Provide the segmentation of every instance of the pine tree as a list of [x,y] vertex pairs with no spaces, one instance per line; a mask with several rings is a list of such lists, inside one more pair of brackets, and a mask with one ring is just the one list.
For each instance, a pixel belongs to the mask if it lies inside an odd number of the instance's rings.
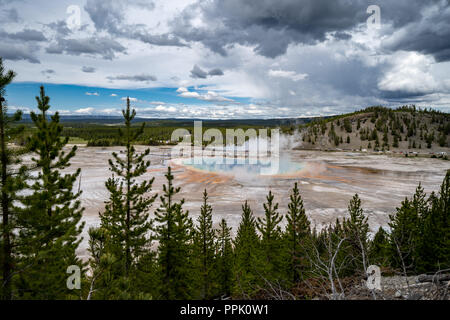
[[439,139],[438,142],[440,147],[445,147],[446,143],[447,137],[444,131],[439,135]]
[[301,279],[302,275],[306,268],[305,255],[304,249],[308,244],[309,237],[311,233],[310,224],[305,212],[303,201],[298,188],[298,184],[296,182],[290,196],[290,202],[288,205],[288,212],[286,216],[287,223],[285,231],[285,237],[288,251],[289,261],[289,267],[290,279],[295,283]]
[[120,261],[111,253],[110,244],[110,237],[107,230],[103,228],[95,228],[91,227],[88,232],[89,236],[89,252],[90,254],[89,265],[92,271],[92,276],[88,279],[89,287],[86,298],[88,300],[99,299],[103,300],[114,299],[119,299],[123,294],[119,288],[119,283],[121,275],[121,270]]
[[203,203],[201,209],[200,215],[198,218],[194,234],[195,256],[198,263],[199,275],[200,275],[198,283],[200,290],[200,295],[202,299],[212,299],[216,291],[216,274],[214,269],[215,259],[215,251],[216,247],[215,240],[215,232],[213,228],[212,215],[212,208],[208,203],[208,195],[205,188],[203,195]]
[[257,291],[258,284],[262,281],[261,276],[262,269],[261,262],[261,255],[260,240],[256,231],[256,222],[251,209],[247,201],[242,207],[242,212],[241,221],[234,242],[235,247],[234,284],[233,292],[235,296],[250,297]]
[[267,281],[280,280],[283,268],[282,261],[282,233],[279,225],[283,218],[278,211],[278,203],[273,203],[274,196],[270,190],[268,195],[266,198],[267,202],[263,204],[265,212],[264,218],[257,218],[256,226],[261,235],[261,247],[263,255],[263,259],[265,268],[265,277]]
[[439,270],[445,269],[450,267],[450,169],[446,175],[441,186],[439,195],[432,194],[426,203],[425,200],[419,201],[422,208],[418,226],[419,234],[417,241],[417,255],[416,264],[419,272],[435,272]]
[[147,196],[151,191],[154,178],[140,182],[136,180],[145,174],[151,162],[144,159],[150,154],[150,148],[139,154],[132,143],[142,136],[144,129],[145,122],[137,129],[133,129],[131,124],[136,114],[135,110],[130,111],[130,99],[127,97],[127,108],[122,111],[125,122],[124,130],[119,129],[119,139],[125,146],[125,154],[123,158],[117,152],[112,153],[114,160],[109,160],[110,169],[113,173],[113,177],[108,179],[105,185],[110,194],[110,198],[105,207],[105,212],[100,213],[101,225],[109,233],[116,257],[123,261],[124,275],[129,276],[131,270],[139,260],[150,248],[151,241],[150,237],[152,222],[149,218],[149,210],[158,195]]
[[369,251],[369,255],[371,263],[381,266],[387,266],[389,256],[388,252],[389,240],[389,236],[387,232],[381,227],[380,227],[374,237],[373,241],[370,242]]
[[401,207],[397,209],[395,214],[389,216],[390,220],[389,225],[391,229],[389,240],[389,248],[391,265],[402,270],[404,275],[415,268],[415,254],[417,247],[417,239],[418,231],[417,227],[419,218],[415,209],[411,201],[406,198],[402,203]]
[[0,279],[1,287],[1,299],[8,300],[12,298],[12,276],[14,272],[14,254],[18,245],[20,240],[16,238],[17,230],[17,208],[14,204],[14,201],[18,200],[18,194],[25,186],[27,168],[22,165],[18,156],[21,150],[8,147],[9,143],[14,141],[24,130],[24,126],[13,125],[22,119],[22,114],[19,110],[12,116],[8,116],[8,112],[5,98],[5,88],[14,78],[16,74],[10,70],[6,74],[1,57],[0,59],[0,158],[1,162],[0,179],[1,186],[0,197],[0,203],[2,211],[2,218],[0,226],[1,237],[0,242],[0,264],[2,278]]
[[356,193],[351,200],[348,207],[348,211],[350,215],[350,219],[345,219],[343,223],[345,233],[348,240],[347,241],[350,246],[349,250],[354,258],[354,270],[357,271],[364,275],[369,264],[368,259],[368,233],[369,231],[368,218],[364,216],[363,210],[361,206],[361,201],[358,195]]
[[191,297],[192,281],[192,256],[191,254],[193,226],[192,220],[189,218],[188,211],[183,211],[182,207],[184,203],[184,199],[179,202],[175,202],[173,198],[181,189],[173,186],[173,177],[170,166],[166,175],[167,185],[163,185],[163,195],[160,196],[161,204],[155,213],[157,225],[155,228],[156,238],[159,242],[158,251],[158,260],[160,276],[160,296],[164,299],[188,299]]
[[21,296],[25,298],[42,299],[58,299],[65,298],[70,293],[66,286],[67,268],[72,265],[83,266],[75,251],[82,240],[79,236],[85,224],[80,222],[84,208],[80,207],[79,198],[81,191],[74,193],[74,184],[80,173],[80,168],[73,173],[62,174],[61,170],[70,167],[70,159],[75,156],[76,146],[66,152],[64,148],[69,139],[61,136],[63,128],[59,121],[59,115],[57,111],[48,121],[48,114],[50,98],[45,95],[44,87],[40,87],[40,96],[36,97],[40,114],[31,113],[31,118],[36,129],[29,141],[29,148],[36,156],[32,160],[37,171],[37,176],[32,178],[32,182],[29,187],[31,194],[23,198],[23,211],[20,215],[21,230],[20,235],[22,239],[26,239],[20,253],[20,266],[24,271],[19,274],[18,284]]
[[447,170],[447,172],[440,189],[439,198],[439,205],[441,225],[442,235],[442,246],[440,246],[441,250],[439,254],[439,261],[442,261],[442,267],[446,268],[450,268],[450,170]]
[[217,240],[218,250],[216,262],[217,267],[217,271],[219,279],[218,280],[220,288],[220,292],[226,296],[230,296],[231,295],[233,275],[232,270],[233,265],[234,261],[231,234],[231,228],[228,227],[225,219],[222,219],[219,225],[219,229],[217,231]]

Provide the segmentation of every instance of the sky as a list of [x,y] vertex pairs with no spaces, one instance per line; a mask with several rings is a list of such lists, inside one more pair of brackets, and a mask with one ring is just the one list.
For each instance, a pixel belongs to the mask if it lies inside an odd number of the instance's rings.
[[450,0],[214,0],[0,0],[0,54],[6,67],[18,73],[13,83],[6,88],[9,109],[35,110],[40,85],[44,85],[53,110],[68,115],[120,115],[128,96],[139,117],[158,118],[202,118],[206,119],[311,117],[345,113],[374,105],[394,107],[409,104],[437,109],[446,112],[450,112]]

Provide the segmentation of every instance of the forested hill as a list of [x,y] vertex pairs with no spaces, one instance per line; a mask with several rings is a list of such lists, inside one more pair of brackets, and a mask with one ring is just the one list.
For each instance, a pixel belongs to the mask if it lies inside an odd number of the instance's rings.
[[324,150],[328,149],[380,151],[400,150],[420,153],[439,152],[448,152],[450,145],[450,114],[426,109],[418,109],[414,106],[405,106],[395,109],[380,107],[370,107],[354,113],[341,115],[326,119],[317,119],[308,124],[299,127],[303,141],[302,148]]

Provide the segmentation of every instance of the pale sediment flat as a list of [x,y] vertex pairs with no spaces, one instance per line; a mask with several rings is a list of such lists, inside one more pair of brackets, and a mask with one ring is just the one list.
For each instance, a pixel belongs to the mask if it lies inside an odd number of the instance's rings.
[[[295,182],[298,182],[308,216],[314,225],[319,228],[347,215],[348,202],[355,193],[359,194],[372,231],[376,231],[380,226],[387,227],[388,215],[393,213],[405,197],[411,197],[420,181],[427,194],[438,191],[446,172],[450,167],[450,161],[416,157],[394,157],[390,155],[372,155],[361,153],[331,152],[290,150],[281,155],[290,157],[291,161],[302,163],[303,169],[289,174],[270,176],[247,175],[241,171],[225,173],[201,171],[170,160],[170,147],[150,147],[151,152],[149,158],[151,165],[148,171],[141,179],[155,178],[153,193],[161,194],[168,165],[172,166],[176,186],[181,186],[181,191],[177,198],[186,200],[184,208],[188,210],[195,221],[199,215],[203,191],[206,187],[213,210],[213,221],[216,226],[224,217],[235,233],[239,224],[242,205],[247,199],[257,218],[264,214],[263,205],[268,192],[272,190],[282,215],[286,213],[290,192]],[[108,197],[105,182],[111,175],[108,164],[108,159],[112,158],[112,151],[120,152],[121,147],[89,147],[80,146],[76,155],[72,160],[72,166],[66,171],[72,171],[78,168],[82,169],[80,185],[82,191],[81,202],[85,209],[83,219],[87,224],[83,232],[83,241],[79,249],[80,257],[87,258],[88,234],[88,227],[100,225],[99,215]],[[152,207],[152,214],[159,204],[159,198]],[[145,146],[136,146],[139,151],[145,150]]]

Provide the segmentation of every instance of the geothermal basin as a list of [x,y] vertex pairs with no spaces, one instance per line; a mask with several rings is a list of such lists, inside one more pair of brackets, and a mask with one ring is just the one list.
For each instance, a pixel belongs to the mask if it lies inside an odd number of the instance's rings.
[[[175,180],[174,184],[182,189],[176,199],[186,199],[184,207],[195,221],[199,215],[203,190],[207,189],[213,210],[213,221],[216,226],[224,217],[235,233],[239,224],[242,205],[247,199],[256,217],[264,215],[263,204],[270,189],[279,203],[279,213],[286,214],[291,189],[297,181],[303,199],[307,214],[313,225],[319,228],[347,215],[348,202],[355,193],[359,194],[372,231],[376,231],[379,226],[387,227],[388,215],[392,214],[406,196],[411,197],[420,181],[426,193],[438,191],[446,172],[450,167],[450,162],[437,159],[414,157],[407,158],[383,154],[375,155],[360,153],[305,151],[288,150],[280,155],[279,167],[277,171],[267,175],[261,175],[260,170],[264,167],[264,163],[248,164],[217,164],[207,159],[200,164],[189,163],[185,158],[171,158],[170,147],[151,147],[149,158],[152,165],[142,179],[150,179],[154,176],[153,192],[161,195],[167,167],[171,166]],[[121,147],[88,147],[80,146],[68,172],[81,168],[82,174],[79,182],[82,190],[81,201],[85,209],[83,219],[86,223],[79,255],[87,259],[88,236],[87,232],[90,226],[96,226],[100,224],[99,213],[103,210],[108,194],[104,184],[111,174],[108,168],[108,159],[112,157],[112,152],[120,152]],[[153,212],[159,204],[159,200],[152,207]],[[142,151],[147,147],[137,146],[137,150]]]

